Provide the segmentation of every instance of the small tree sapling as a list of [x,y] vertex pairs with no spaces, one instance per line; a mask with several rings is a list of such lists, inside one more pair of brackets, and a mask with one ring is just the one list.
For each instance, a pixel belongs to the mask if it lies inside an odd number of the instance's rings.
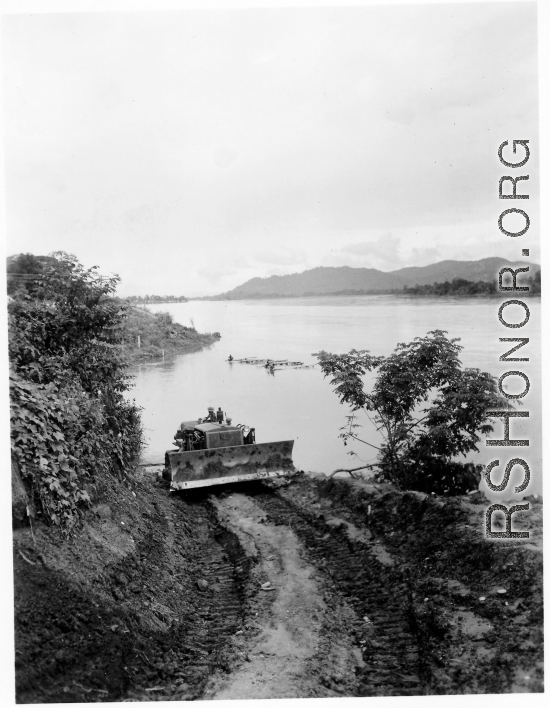
[[[457,338],[449,339],[443,330],[435,330],[407,344],[400,343],[390,356],[374,356],[367,350],[355,350],[339,355],[322,351],[316,354],[325,377],[330,377],[340,402],[351,406],[351,414],[340,435],[346,444],[349,440],[357,440],[377,449],[376,478],[394,483],[400,489],[418,489],[440,493],[457,493],[468,491],[468,468],[452,459],[478,449],[479,437],[494,431],[488,412],[492,409],[511,408],[508,400],[499,393],[496,380],[491,374],[474,368],[463,369],[458,355],[462,349]],[[364,410],[384,439],[379,448],[357,436],[357,414]],[[365,377],[368,372],[377,373],[370,392],[365,389]]]

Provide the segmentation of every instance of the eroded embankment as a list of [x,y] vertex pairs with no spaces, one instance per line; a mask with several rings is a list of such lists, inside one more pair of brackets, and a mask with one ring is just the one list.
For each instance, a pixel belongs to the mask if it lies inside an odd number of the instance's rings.
[[54,529],[35,528],[34,542],[29,529],[15,531],[16,659],[17,702],[90,701],[133,699],[183,700],[197,698],[214,668],[228,669],[233,653],[226,654],[228,640],[240,625],[246,603],[245,586],[250,562],[234,535],[218,524],[210,506],[201,497],[189,503],[169,493],[166,484],[143,476],[131,490],[118,486],[107,497],[70,541],[63,541]]
[[[144,471],[132,489],[113,484],[73,538],[66,542],[51,528],[19,529],[14,533],[15,555],[17,701],[27,702],[287,697],[397,695],[542,690],[542,554],[538,551],[540,530],[529,542],[487,542],[481,526],[485,505],[474,498],[438,499],[385,487],[307,477],[274,491],[258,483],[181,496],[168,493],[167,484]],[[541,524],[541,504],[535,504],[523,523]]]

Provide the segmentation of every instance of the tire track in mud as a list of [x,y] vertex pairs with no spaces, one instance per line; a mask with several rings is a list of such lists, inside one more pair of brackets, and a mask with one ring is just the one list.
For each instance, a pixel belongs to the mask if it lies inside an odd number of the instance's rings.
[[267,523],[289,525],[303,543],[313,564],[324,571],[331,579],[335,590],[343,596],[358,615],[359,620],[355,634],[356,643],[361,650],[364,664],[357,672],[360,696],[425,695],[419,672],[419,653],[409,615],[410,601],[407,579],[397,568],[381,563],[366,544],[352,540],[342,528],[335,528],[324,522],[295,508],[278,494],[269,494],[264,491],[255,493],[253,499],[267,514]]

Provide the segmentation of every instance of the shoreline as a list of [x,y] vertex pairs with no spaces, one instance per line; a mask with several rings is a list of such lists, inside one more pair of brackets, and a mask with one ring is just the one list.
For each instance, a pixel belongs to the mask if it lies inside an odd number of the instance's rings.
[[[388,291],[342,291],[330,293],[306,293],[298,295],[281,295],[255,296],[251,295],[244,297],[213,297],[207,296],[203,297],[189,298],[189,301],[204,302],[260,301],[283,300],[292,300],[308,298],[339,297],[363,297],[390,296],[403,299],[414,299],[461,300],[468,299],[485,300],[506,299],[510,294],[505,292],[488,294],[484,293],[472,294],[449,294],[445,295],[427,294],[416,294]],[[541,299],[541,293],[526,294],[529,299]]]

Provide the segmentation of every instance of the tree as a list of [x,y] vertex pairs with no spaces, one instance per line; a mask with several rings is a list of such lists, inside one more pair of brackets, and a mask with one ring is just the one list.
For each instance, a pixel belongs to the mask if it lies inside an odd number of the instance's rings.
[[99,275],[96,267],[87,270],[72,256],[58,251],[53,265],[46,265],[34,282],[32,294],[22,293],[9,307],[10,336],[9,341],[10,361],[15,368],[26,377],[38,383],[49,383],[59,378],[76,377],[86,391],[93,394],[105,388],[119,393],[127,388],[124,373],[125,359],[122,349],[122,336],[125,307],[112,297],[119,279],[116,275],[107,279]]
[[529,281],[531,290],[531,294],[536,294],[541,295],[541,270],[539,269],[535,274],[533,278],[529,278]]
[[[351,439],[363,442],[378,450],[378,459],[372,467],[378,469],[377,479],[390,481],[400,488],[453,492],[462,491],[466,470],[452,459],[476,449],[480,438],[493,430],[488,412],[492,408],[511,408],[506,399],[498,393],[496,380],[488,373],[472,368],[462,369],[459,357],[462,347],[457,344],[460,339],[447,339],[445,331],[435,330],[407,344],[399,344],[389,357],[373,356],[366,350],[352,350],[347,354],[337,355],[322,351],[316,354],[325,377],[329,376],[341,403],[350,405],[352,412],[341,434],[345,444]],[[379,448],[357,437],[357,412],[364,410],[382,435],[383,441]],[[371,391],[366,391],[364,378],[367,372],[377,372]]]
[[9,295],[14,295],[19,291],[33,291],[34,283],[38,276],[43,273],[45,266],[56,262],[52,256],[36,256],[27,252],[26,254],[18,254],[7,258],[7,291]]

